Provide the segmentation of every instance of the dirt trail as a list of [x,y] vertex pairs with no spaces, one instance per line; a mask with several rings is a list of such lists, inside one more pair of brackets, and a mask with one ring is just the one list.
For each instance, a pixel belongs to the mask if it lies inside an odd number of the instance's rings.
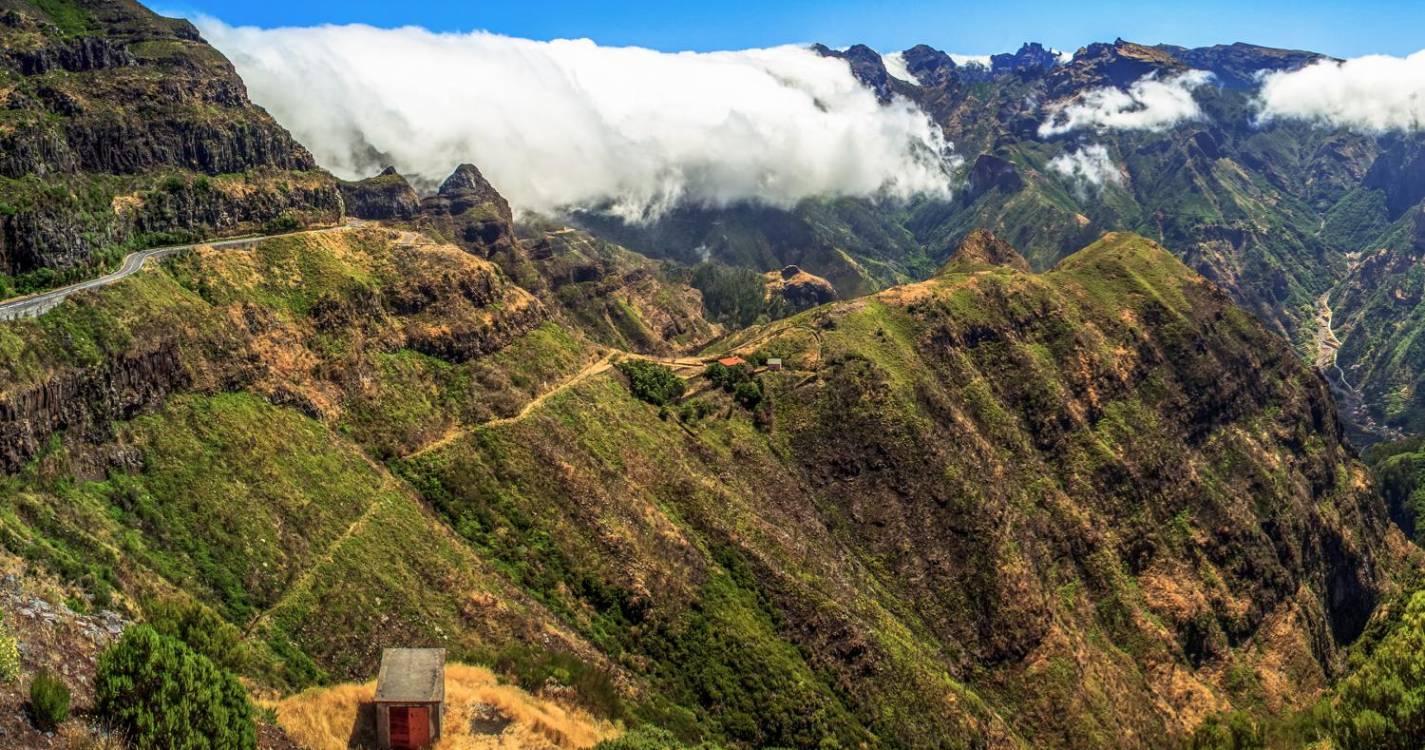
[[570,389],[593,377],[611,369],[616,359],[636,359],[659,363],[671,367],[684,381],[700,375],[706,364],[702,360],[690,357],[672,358],[663,358],[612,350],[564,380],[527,402],[516,414],[469,426],[454,427],[438,439],[403,457],[403,461],[413,459],[448,446],[476,429],[503,426],[523,420],[553,397]]

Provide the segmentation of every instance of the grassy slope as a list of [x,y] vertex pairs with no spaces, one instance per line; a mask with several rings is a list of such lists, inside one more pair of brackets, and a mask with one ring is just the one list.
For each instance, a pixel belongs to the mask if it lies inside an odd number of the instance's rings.
[[[435,248],[395,249],[380,232],[270,242],[253,252],[188,255],[44,318],[0,327],[19,357],[7,389],[126,350],[149,335],[142,326],[175,326],[197,389],[97,440],[71,434],[2,487],[16,499],[1,519],[6,546],[102,589],[196,597],[248,632],[263,656],[252,675],[279,686],[368,673],[381,644],[441,642],[471,657],[506,662],[533,686],[554,673],[608,713],[621,693],[637,719],[751,746],[1133,746],[1150,737],[1181,737],[1213,706],[1272,710],[1302,703],[1335,665],[1330,629],[1351,627],[1353,591],[1332,589],[1313,559],[1361,572],[1381,544],[1359,469],[1338,444],[1321,385],[1287,350],[1161,250],[1131,236],[1112,236],[1039,277],[997,270],[960,274],[809,312],[724,343],[783,354],[792,370],[761,381],[772,406],[769,430],[721,393],[696,392],[712,413],[687,426],[632,398],[612,371],[582,381],[515,422],[476,427],[557,381],[593,358],[587,344],[545,324],[489,355],[456,362],[411,350],[437,321],[458,324],[518,305],[518,295],[473,309],[454,299],[441,317],[393,311],[384,300],[460,272],[475,280],[484,263]],[[1298,546],[1280,554],[1262,524],[1289,528]],[[578,657],[550,672],[550,645]]]

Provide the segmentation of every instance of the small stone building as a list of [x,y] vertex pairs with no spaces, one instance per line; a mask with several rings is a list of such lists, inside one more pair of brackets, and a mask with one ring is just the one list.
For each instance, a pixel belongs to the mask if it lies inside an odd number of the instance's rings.
[[444,677],[445,649],[388,648],[384,650],[377,682],[375,701],[378,747],[384,750],[417,750],[431,746],[440,737],[445,695]]

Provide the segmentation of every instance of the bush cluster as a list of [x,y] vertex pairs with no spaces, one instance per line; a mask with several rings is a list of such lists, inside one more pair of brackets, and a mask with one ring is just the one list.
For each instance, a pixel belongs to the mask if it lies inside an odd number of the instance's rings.
[[765,393],[759,381],[753,377],[750,369],[745,365],[739,365],[728,367],[715,362],[706,369],[704,374],[711,383],[728,393],[744,408],[754,411],[764,402]]
[[130,628],[118,642],[101,654],[95,688],[99,712],[119,731],[127,736],[135,750],[250,750],[256,746],[256,726],[246,692],[236,678],[177,639],[162,635],[146,624]]
[[685,392],[686,384],[667,366],[645,360],[629,359],[619,363],[617,367],[628,379],[631,392],[639,399],[657,406],[664,406],[677,401]]

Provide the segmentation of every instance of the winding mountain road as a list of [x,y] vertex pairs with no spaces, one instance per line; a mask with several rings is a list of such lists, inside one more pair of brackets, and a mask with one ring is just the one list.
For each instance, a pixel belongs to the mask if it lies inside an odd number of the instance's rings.
[[70,296],[78,292],[111,285],[141,270],[148,261],[203,246],[219,249],[228,249],[252,246],[261,241],[277,237],[324,233],[344,230],[355,223],[332,227],[271,235],[254,236],[153,248],[134,252],[125,257],[119,269],[108,274],[57,289],[7,300],[0,303],[0,322],[29,317],[38,317],[55,308]]

